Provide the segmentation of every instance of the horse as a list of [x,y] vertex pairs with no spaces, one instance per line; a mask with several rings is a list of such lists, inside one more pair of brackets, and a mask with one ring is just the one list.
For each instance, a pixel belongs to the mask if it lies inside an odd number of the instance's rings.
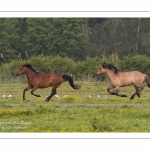
[[[148,87],[150,88],[150,81],[149,77],[145,74],[142,73],[138,71],[134,71],[124,72],[121,71],[117,68],[111,64],[103,63],[101,67],[97,70],[96,75],[104,74],[108,74],[107,75],[111,84],[111,86],[106,90],[112,95],[116,95],[122,97],[127,97],[127,95],[119,94],[119,91],[120,87],[124,87],[130,85],[134,85],[136,91],[135,92],[130,98],[130,100],[133,100],[135,95],[137,95],[140,99],[140,94],[141,92],[144,88],[141,84],[145,82],[146,82]],[[112,89],[115,88],[115,92],[111,92],[110,90]]]
[[63,82],[68,81],[70,85],[73,89],[77,89],[81,88],[81,85],[77,84],[74,84],[72,77],[67,75],[62,75],[55,73],[46,74],[42,74],[34,69],[31,64],[25,64],[23,65],[22,65],[18,72],[15,74],[18,76],[24,74],[26,75],[28,82],[28,87],[25,88],[23,92],[23,102],[25,99],[25,93],[26,91],[31,89],[31,94],[35,96],[36,97],[40,97],[40,95],[34,94],[34,91],[39,88],[45,88],[53,86],[52,87],[51,94],[47,97],[45,101],[48,102],[49,102],[53,95],[54,96],[56,94],[56,90]]

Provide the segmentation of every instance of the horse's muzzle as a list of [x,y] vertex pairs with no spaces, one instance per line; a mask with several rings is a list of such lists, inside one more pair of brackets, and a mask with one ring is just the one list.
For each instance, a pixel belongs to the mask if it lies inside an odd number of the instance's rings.
[[19,76],[18,72],[17,74],[16,72],[16,76]]

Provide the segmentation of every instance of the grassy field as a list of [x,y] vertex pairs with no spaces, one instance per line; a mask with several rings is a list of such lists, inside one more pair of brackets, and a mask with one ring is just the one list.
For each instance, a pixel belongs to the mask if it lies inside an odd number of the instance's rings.
[[[81,90],[75,90],[70,87],[68,83],[63,83],[57,90],[57,94],[61,97],[59,98],[53,97],[50,102],[46,103],[45,100],[46,96],[50,94],[51,88],[43,89],[39,89],[34,92],[41,95],[41,98],[36,98],[31,95],[29,90],[26,93],[26,99],[24,102],[22,99],[22,93],[27,84],[0,84],[0,132],[150,132],[150,90],[147,86],[142,93],[140,98],[135,97],[135,99],[131,101],[129,98],[134,92],[134,88],[133,86],[121,88],[120,92],[128,95],[128,98],[122,98],[108,94],[106,89],[110,85],[107,83],[95,83],[83,82]],[[1,96],[5,94],[6,96],[10,94],[13,96],[10,98],[2,98]],[[65,98],[62,96],[67,94],[69,95]],[[100,98],[96,98],[98,94],[100,94]],[[88,95],[91,95],[91,98],[88,98]],[[106,94],[107,98],[103,98]]]

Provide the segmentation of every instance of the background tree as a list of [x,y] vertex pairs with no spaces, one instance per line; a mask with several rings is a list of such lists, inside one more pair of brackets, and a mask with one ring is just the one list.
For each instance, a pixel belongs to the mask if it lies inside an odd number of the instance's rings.
[[84,27],[84,24],[86,24],[88,20],[89,19],[75,18],[54,18],[55,19],[52,19],[51,27],[50,25],[51,32],[49,35],[49,43],[48,48],[49,46],[49,51],[54,54],[62,56],[67,56],[77,58],[84,58],[84,54],[85,54],[83,42],[85,39],[86,31]]
[[149,38],[150,28],[148,24],[150,23],[150,19],[146,18],[108,18],[110,19],[105,19],[101,22],[95,22],[92,27],[92,36],[93,42],[96,46],[97,54],[102,55],[109,55],[112,53],[117,53],[121,58],[125,55],[129,55],[133,56],[134,55],[143,54],[148,53],[146,54],[150,55],[150,53],[147,51],[149,46],[150,40]]
[[27,50],[26,46],[26,42],[23,41],[23,38],[27,36],[27,25],[26,20],[28,19],[24,18],[17,18],[18,21],[17,22],[16,27],[19,38],[17,43],[16,46],[17,56],[18,54],[19,59],[23,59],[26,58],[26,50]]
[[0,21],[0,52],[1,56],[0,57],[0,61],[4,62],[4,61],[8,62],[13,59],[16,59],[16,47],[19,37],[17,33],[16,25],[17,23],[17,19],[5,18],[1,18]]
[[97,56],[100,58],[107,58],[113,54],[120,58],[127,56],[145,55],[150,56],[150,50],[149,52],[150,42],[150,25],[149,27],[150,19],[148,18],[0,18],[0,63],[8,62],[12,60],[18,59],[22,60],[27,59],[30,57],[41,55],[47,56],[51,55],[55,56],[58,55],[63,57],[67,57],[76,60],[84,60],[88,57],[92,58]]
[[24,42],[26,43],[26,47],[27,55],[29,55],[28,57],[32,56],[36,56],[40,54],[48,54],[48,49],[47,45],[49,45],[46,43],[49,43],[49,37],[48,39],[50,32],[50,19],[48,18],[27,18],[26,20],[27,30],[27,34],[24,36],[23,41]]

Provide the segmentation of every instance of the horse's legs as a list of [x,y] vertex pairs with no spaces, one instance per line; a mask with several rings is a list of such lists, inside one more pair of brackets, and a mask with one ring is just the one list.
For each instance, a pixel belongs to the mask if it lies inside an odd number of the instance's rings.
[[141,91],[145,88],[142,86],[138,86],[134,85],[134,86],[136,90],[136,91],[130,98],[130,100],[134,99],[134,96],[137,95],[140,99],[140,95]]
[[139,97],[141,92],[144,88],[143,86],[140,86],[139,89]]
[[31,89],[31,87],[29,85],[28,87],[24,89],[23,94],[23,100],[25,100],[25,93],[26,91]]
[[123,95],[119,94],[119,92],[120,86],[116,86],[116,93],[114,93],[118,96],[123,97],[127,97],[127,95]]
[[41,96],[33,93],[37,88],[38,87],[33,87],[31,91],[32,92],[30,93],[36,97],[41,97]]
[[49,102],[52,96],[56,94],[56,88],[51,87],[53,88],[52,89],[50,96],[47,97],[45,101],[45,102]]
[[134,99],[134,97],[136,94],[135,92],[130,98],[130,100]]
[[109,91],[115,87],[111,86],[106,90],[112,95],[116,95],[116,93]]
[[128,96],[119,94],[119,92],[120,86],[116,86],[116,91],[114,92],[109,92],[111,91],[109,90],[114,88],[114,86],[110,86],[107,90],[111,95],[115,95],[123,97],[127,97]]

